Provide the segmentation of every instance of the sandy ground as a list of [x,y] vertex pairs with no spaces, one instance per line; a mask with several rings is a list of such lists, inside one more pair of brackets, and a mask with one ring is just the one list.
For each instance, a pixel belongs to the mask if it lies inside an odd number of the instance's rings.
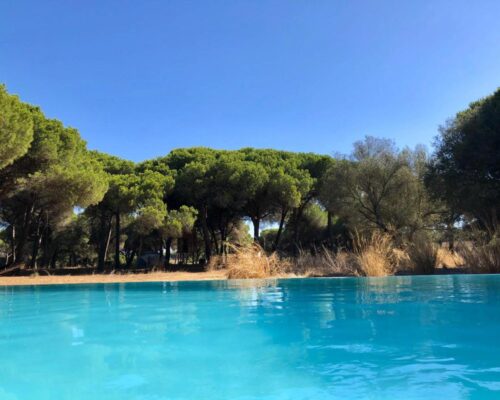
[[[66,284],[99,283],[141,282],[183,281],[223,280],[227,279],[227,271],[191,272],[179,271],[177,272],[164,272],[120,274],[104,274],[82,275],[22,276],[16,276],[8,277],[0,276],[0,286],[37,285]],[[463,268],[436,268],[435,275],[462,274],[468,271]],[[281,276],[279,278],[297,278],[302,277],[293,274]],[[400,274],[403,276],[409,274]]]
[[32,276],[10,277],[0,277],[0,286],[21,285],[36,285],[59,284],[103,283],[132,282],[178,281],[219,280],[226,279],[226,275],[224,271],[212,271],[208,272],[159,272],[143,274],[128,274],[124,275],[108,274],[83,275],[77,276]]

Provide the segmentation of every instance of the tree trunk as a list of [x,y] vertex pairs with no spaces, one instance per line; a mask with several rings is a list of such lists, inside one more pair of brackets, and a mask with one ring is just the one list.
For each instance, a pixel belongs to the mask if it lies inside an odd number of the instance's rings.
[[224,255],[225,251],[225,245],[226,239],[225,237],[221,237],[220,248],[220,254],[223,255]]
[[120,213],[118,210],[115,215],[115,266],[116,270],[121,268],[120,261],[120,236],[121,232],[120,221]]
[[52,258],[51,256],[50,267],[51,269],[55,269],[56,267],[57,259],[58,255],[58,251],[57,246],[53,253]]
[[16,247],[16,253],[15,257],[16,259],[16,263],[20,264],[24,261],[24,257],[25,253],[24,253],[26,241],[28,233],[29,226],[31,222],[32,214],[34,210],[34,204],[30,205],[32,206],[27,207],[24,217],[23,225],[19,236],[19,240]]
[[16,231],[15,224],[12,224],[11,235],[11,249],[12,259],[10,262],[11,264],[15,264],[16,260]]
[[332,226],[332,221],[333,217],[331,212],[329,210],[327,213],[327,236],[328,244],[329,248],[333,248]]
[[259,241],[260,225],[260,218],[256,217],[258,218],[251,218],[253,224],[254,232],[253,237],[254,235],[254,242],[258,242]]
[[42,245],[43,253],[41,259],[41,265],[44,269],[50,266],[50,260],[52,256],[53,252],[52,245],[53,240],[52,239],[52,233],[51,229],[47,226],[46,226],[42,234]]
[[139,241],[139,247],[137,255],[137,264],[138,264],[142,255],[143,247],[143,238],[144,237],[140,236]]
[[167,268],[169,267],[171,255],[171,251],[172,237],[171,239],[170,237],[166,239],[165,244],[165,252],[164,267]]
[[107,255],[108,253],[111,240],[112,232],[112,225],[111,221],[109,221],[106,244],[104,254],[104,261],[107,257]]
[[207,210],[206,206],[202,206],[200,215],[200,219],[202,227],[202,232],[205,245],[205,257],[207,262],[209,261],[212,255],[211,239],[210,237],[207,220]]
[[295,210],[292,220],[293,221],[292,226],[293,224],[293,235],[294,253],[296,256],[299,252],[300,247],[299,228],[300,222],[302,218],[303,214],[304,211],[310,200],[311,199],[306,199],[300,206],[299,208]]
[[220,232],[220,249],[219,247],[220,255],[222,255],[223,257],[225,248],[225,243],[227,238],[226,229],[226,225],[225,225],[222,223],[219,228]]
[[104,211],[102,211],[100,218],[99,240],[98,263],[98,269],[104,270],[105,266],[105,262],[107,255],[108,250],[111,237],[112,227],[111,221],[108,222]]
[[298,209],[294,211],[292,216],[291,221],[293,236],[292,245],[293,243],[293,250],[292,250],[294,255],[298,255],[299,245],[299,223],[301,216],[301,211],[302,210]]
[[449,223],[448,225],[447,223],[447,232],[448,248],[450,251],[454,251],[455,243],[454,244],[454,239],[455,235],[454,234],[454,230],[453,223]]
[[98,264],[97,266],[99,270],[104,270],[105,257],[106,245],[106,239],[105,235],[106,225],[106,221],[104,211],[101,211],[100,217],[99,232],[99,236],[98,259]]
[[276,237],[272,247],[272,250],[275,251],[277,250],[282,233],[286,216],[288,212],[288,210],[287,209],[283,209],[281,213],[280,223]]
[[126,258],[126,263],[127,269],[131,267],[133,260],[135,256],[135,251],[131,251],[129,255]]
[[159,250],[158,267],[162,266],[160,267],[164,268],[165,267],[164,256],[164,242],[163,238],[160,237],[159,242]]
[[199,255],[198,236],[195,228],[193,231],[193,236],[192,243],[193,241],[192,252],[192,256],[193,264],[198,264],[199,262]]
[[210,229],[210,231],[212,238],[214,246],[216,253],[217,255],[219,251],[219,244],[214,229]]
[[34,237],[33,241],[32,254],[31,256],[30,267],[36,271],[38,266],[37,262],[38,254],[41,243],[42,235],[40,231],[41,229],[41,221],[42,217],[40,214],[36,223],[36,228]]

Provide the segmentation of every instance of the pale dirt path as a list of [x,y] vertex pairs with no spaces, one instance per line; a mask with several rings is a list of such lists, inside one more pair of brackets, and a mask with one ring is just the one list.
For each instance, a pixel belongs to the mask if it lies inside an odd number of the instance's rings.
[[140,282],[177,281],[192,281],[215,280],[222,280],[226,279],[226,275],[225,271],[209,271],[207,272],[159,272],[143,274],[128,274],[124,275],[112,274],[79,275],[71,276],[31,276],[9,277],[0,277],[0,286],[35,285],[62,284],[102,283]]

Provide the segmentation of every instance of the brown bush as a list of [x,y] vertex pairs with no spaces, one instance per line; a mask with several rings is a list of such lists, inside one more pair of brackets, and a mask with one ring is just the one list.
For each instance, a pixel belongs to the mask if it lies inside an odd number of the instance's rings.
[[299,256],[293,261],[293,271],[296,275],[318,277],[337,276],[358,276],[352,254],[345,252],[334,252],[323,247],[321,250],[314,254],[307,252],[300,252]]
[[209,271],[225,269],[229,279],[257,279],[288,276],[292,275],[314,277],[341,276],[387,276],[399,272],[425,274],[433,274],[436,267],[443,266],[449,268],[461,266],[466,263],[471,272],[491,273],[500,272],[500,247],[498,243],[480,246],[462,246],[460,252],[455,253],[443,248],[439,248],[427,237],[418,237],[409,245],[403,249],[395,247],[394,241],[390,235],[376,231],[369,235],[363,236],[356,234],[353,239],[354,249],[352,253],[344,251],[336,252],[323,248],[313,254],[302,251],[295,259],[286,259],[279,256],[275,253],[269,255],[257,244],[242,247],[230,246],[228,255],[212,257],[207,267]]
[[437,267],[454,268],[458,267],[463,266],[465,261],[461,255],[456,252],[449,250],[448,248],[440,247],[437,252]]
[[290,270],[290,263],[282,259],[275,253],[267,255],[263,249],[258,244],[252,244],[251,246],[239,247],[232,246],[230,250],[232,252],[227,257],[224,263],[227,273],[228,279],[256,279],[281,276],[286,275]]
[[459,254],[464,259],[466,268],[473,273],[500,273],[500,239],[495,239],[490,242],[491,243],[475,245],[463,245],[459,246]]
[[363,276],[386,276],[394,273],[396,265],[394,251],[394,246],[392,238],[387,234],[374,231],[371,235],[365,236],[355,235],[354,240],[355,251],[354,252],[357,272]]
[[408,246],[408,254],[410,261],[411,268],[413,273],[422,274],[433,274],[437,265],[438,259],[438,246],[428,238],[424,237],[418,237]]
[[393,260],[394,264],[395,271],[400,272],[411,273],[413,268],[408,252],[405,250],[397,248],[392,249],[392,255],[391,259]]
[[226,259],[232,256],[231,254],[228,255],[223,255],[225,256],[217,255],[212,256],[206,266],[206,270],[208,271],[212,271],[221,270],[226,268]]

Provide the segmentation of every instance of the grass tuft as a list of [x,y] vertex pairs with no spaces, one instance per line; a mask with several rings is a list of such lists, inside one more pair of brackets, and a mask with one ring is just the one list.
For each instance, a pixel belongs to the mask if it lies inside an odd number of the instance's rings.
[[231,253],[227,257],[224,264],[227,270],[227,275],[228,279],[258,279],[281,276],[285,275],[290,269],[290,265],[287,261],[282,259],[275,253],[268,256],[259,244],[253,244],[249,246],[241,247],[231,246]]
[[465,245],[460,246],[459,254],[464,259],[466,268],[472,273],[500,273],[500,239],[494,239],[489,243],[481,245],[470,246],[463,244]]
[[354,238],[354,253],[357,271],[361,276],[370,276],[374,277],[391,275],[394,271],[395,263],[394,246],[393,241],[390,235],[374,231],[370,236],[361,236],[357,233]]
[[459,253],[449,250],[448,248],[440,247],[437,251],[437,267],[450,268],[455,268],[463,266],[465,262],[463,258]]
[[424,237],[418,237],[408,246],[408,254],[413,273],[422,274],[434,274],[438,261],[438,246],[428,238]]
[[293,262],[293,272],[298,275],[311,277],[346,276],[355,276],[359,275],[356,270],[352,255],[344,251],[334,252],[323,247],[321,250],[314,254],[301,251],[298,257]]
[[242,247],[229,245],[229,254],[212,257],[207,267],[208,271],[224,270],[229,279],[261,279],[294,275],[314,277],[337,276],[365,276],[369,277],[386,276],[398,273],[434,274],[437,267],[456,268],[466,266],[470,272],[481,273],[500,273],[500,243],[498,239],[482,245],[463,244],[456,253],[444,248],[440,248],[427,237],[419,236],[403,249],[397,248],[392,237],[388,234],[375,231],[369,235],[362,236],[357,233],[353,239],[354,248],[352,252],[341,251],[335,252],[323,247],[313,253],[301,251],[298,256],[292,259],[281,258],[277,253],[268,254],[257,244]]

